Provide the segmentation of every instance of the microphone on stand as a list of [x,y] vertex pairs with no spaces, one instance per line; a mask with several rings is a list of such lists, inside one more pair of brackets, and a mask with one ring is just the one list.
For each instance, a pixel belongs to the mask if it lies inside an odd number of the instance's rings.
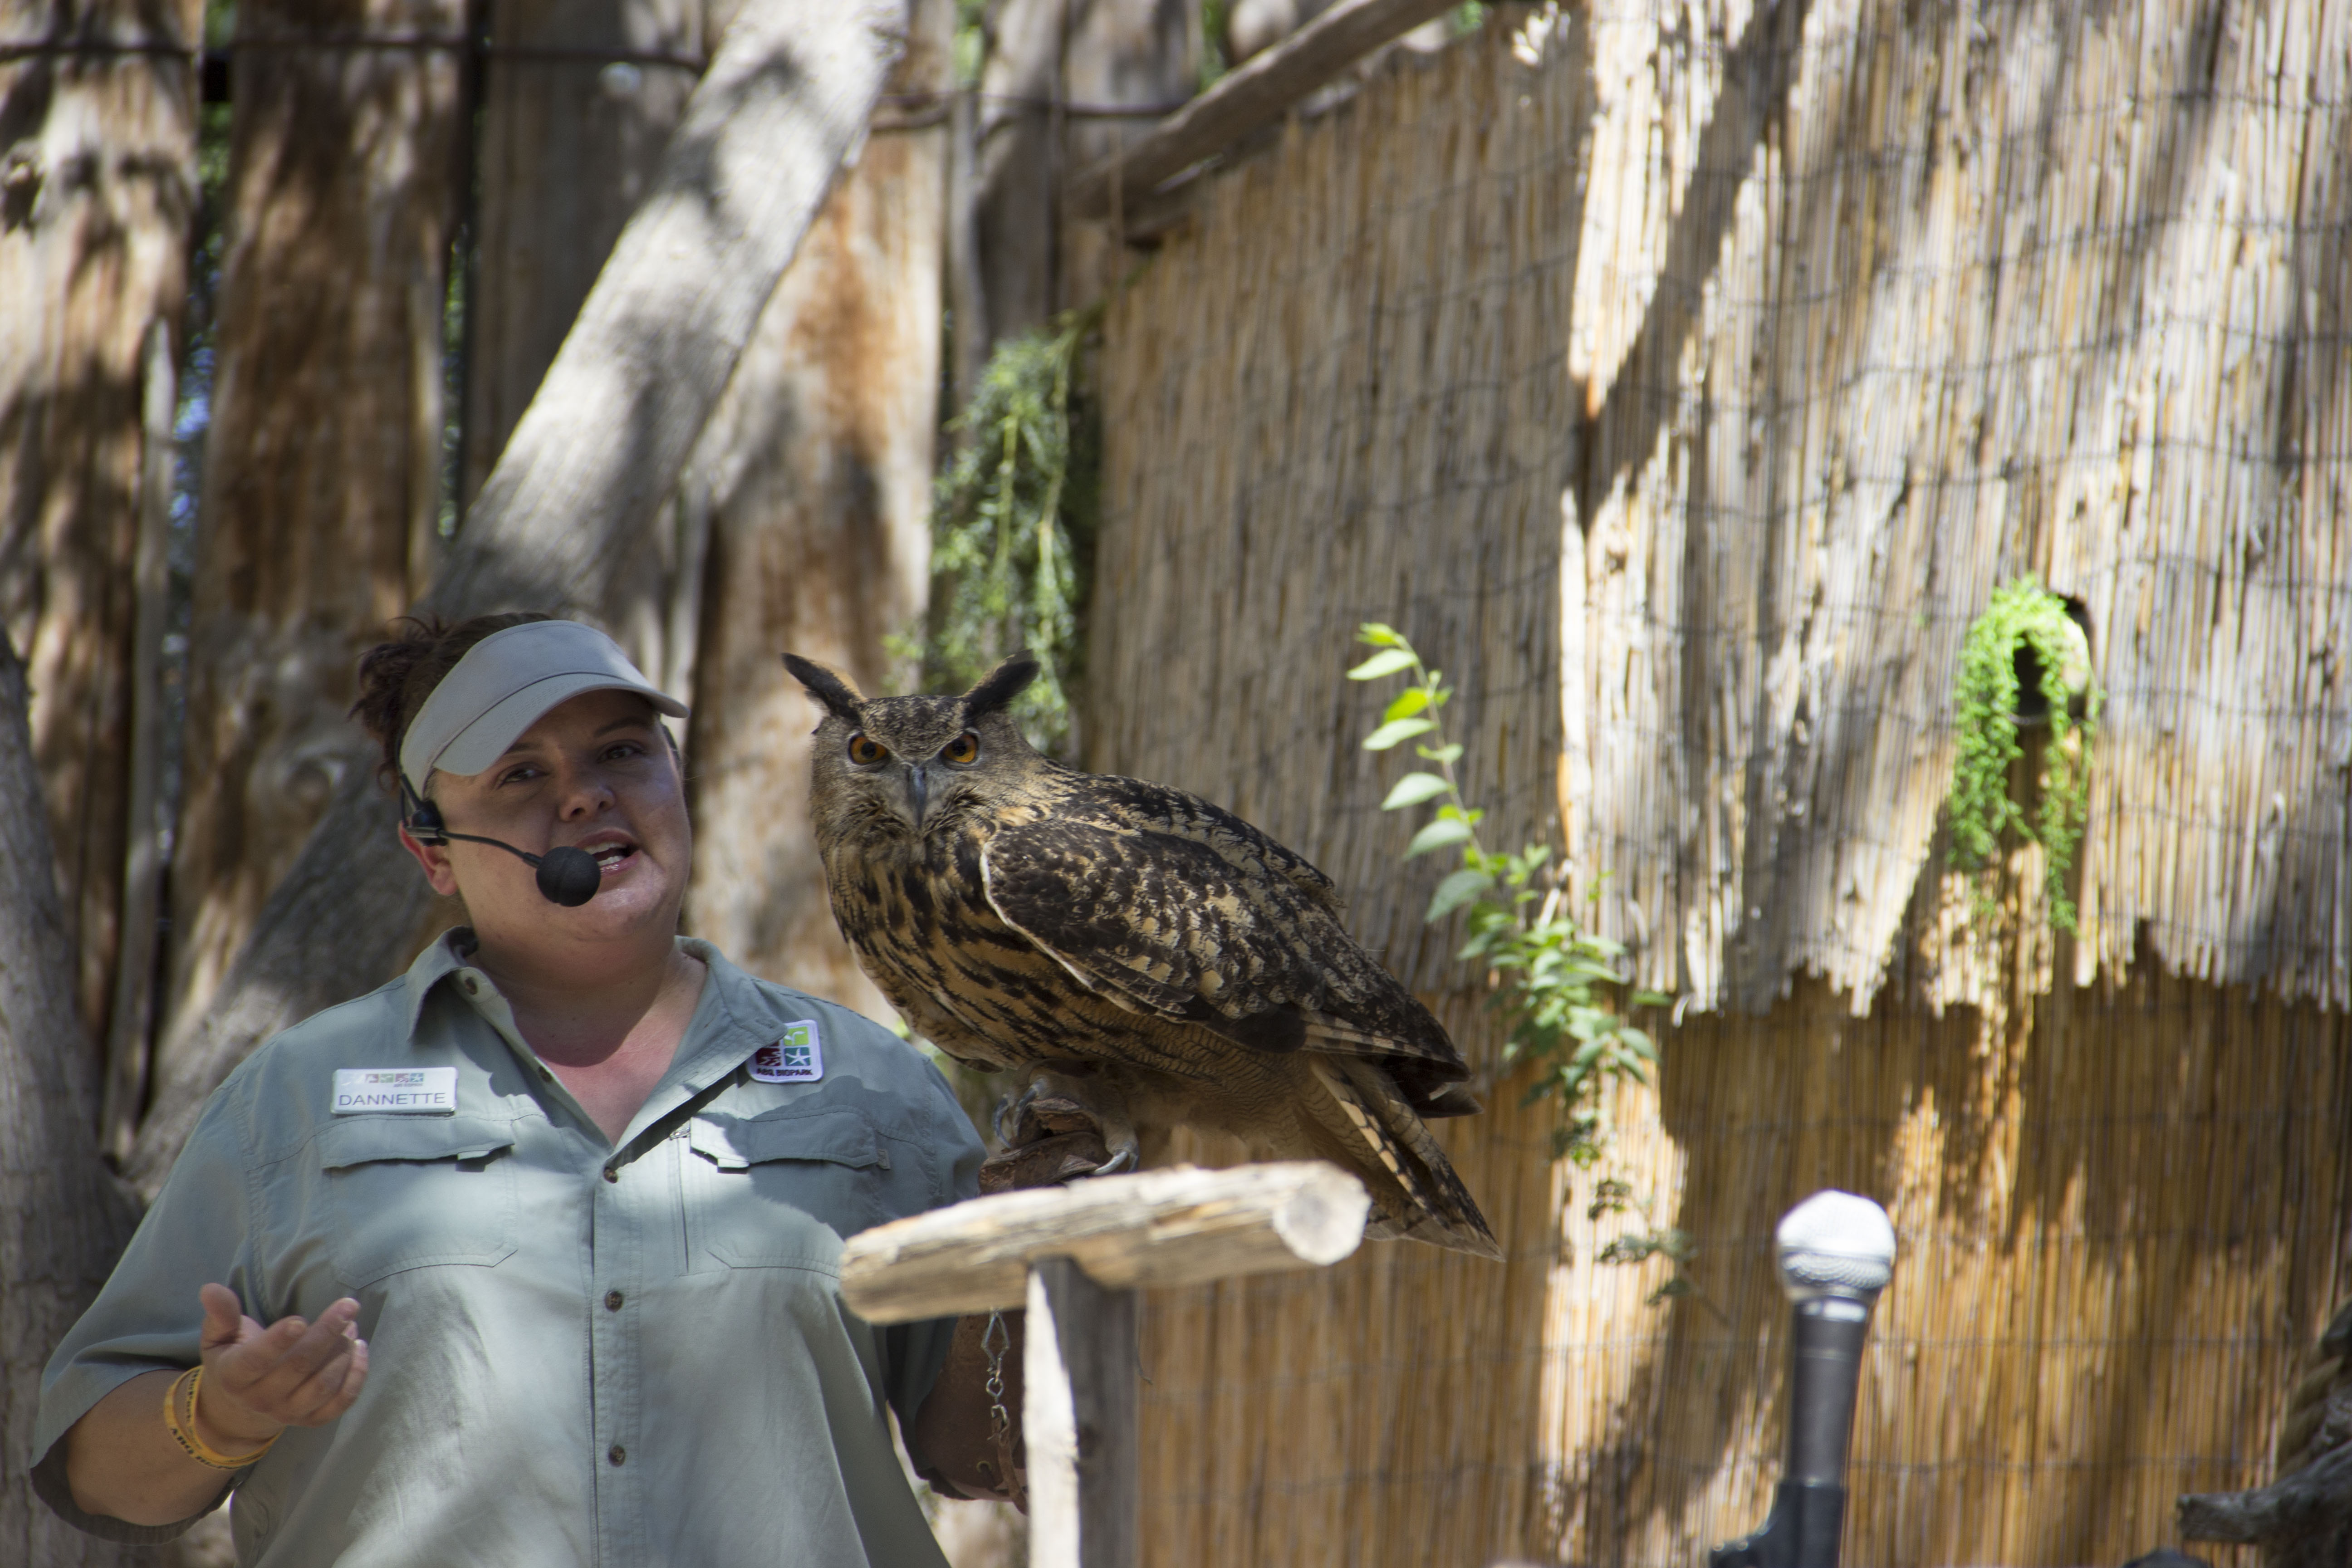
[[1785,1469],[1765,1523],[1752,1534],[1713,1549],[1709,1568],[1837,1568],[1846,1494],[1844,1478],[1864,1341],[1872,1305],[1888,1281],[1895,1254],[1895,1231],[1884,1209],[1868,1198],[1827,1189],[1803,1201],[1783,1216],[1776,1235],[1777,1273],[1792,1303],[1788,1442]]

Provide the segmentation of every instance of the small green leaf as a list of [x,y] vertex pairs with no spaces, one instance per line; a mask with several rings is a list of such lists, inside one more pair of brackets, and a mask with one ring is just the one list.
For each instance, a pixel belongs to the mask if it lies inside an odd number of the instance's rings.
[[1493,887],[1493,878],[1477,869],[1465,868],[1451,873],[1440,883],[1433,895],[1424,917],[1425,923],[1433,923],[1475,900]]
[[1375,654],[1347,672],[1347,678],[1352,680],[1362,681],[1382,678],[1411,668],[1415,662],[1411,653],[1397,648],[1391,648]]
[[1433,726],[1429,720],[1414,718],[1395,721],[1381,726],[1362,742],[1362,748],[1370,751],[1385,751],[1415,735],[1430,731]]
[[1446,793],[1450,787],[1441,776],[1423,772],[1415,772],[1403,775],[1382,801],[1381,810],[1393,810],[1418,805]]
[[1463,753],[1464,749],[1460,743],[1449,743],[1433,748],[1424,746],[1416,748],[1417,754],[1424,760],[1444,765],[1450,764],[1459,760]]
[[1359,633],[1360,640],[1369,645],[1391,647],[1402,646],[1405,640],[1395,629],[1383,623],[1361,623]]
[[1405,858],[1410,858],[1437,848],[1464,842],[1470,837],[1470,830],[1467,825],[1457,821],[1441,820],[1429,823],[1416,834],[1405,851]]
[[1392,721],[1420,713],[1429,706],[1429,694],[1425,689],[1416,686],[1401,691],[1383,712],[1383,721]]

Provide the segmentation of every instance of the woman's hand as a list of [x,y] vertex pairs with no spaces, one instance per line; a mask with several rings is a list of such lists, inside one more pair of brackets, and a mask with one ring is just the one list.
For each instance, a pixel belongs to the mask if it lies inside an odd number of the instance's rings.
[[[291,1315],[267,1328],[242,1313],[236,1295],[219,1284],[206,1284],[198,1293],[205,1318],[199,1336],[205,1373],[197,1397],[196,1436],[229,1458],[251,1454],[289,1426],[320,1426],[348,1411],[365,1383],[367,1345],[355,1335],[356,1300],[334,1301],[313,1323]],[[71,1427],[64,1439],[68,1481],[76,1504],[86,1511],[152,1527],[177,1523],[216,1505],[231,1478],[228,1472],[205,1465],[185,1452],[163,1423],[162,1401],[179,1374],[160,1370],[131,1379],[106,1395]]]
[[355,1331],[359,1302],[347,1297],[331,1303],[312,1324],[290,1314],[267,1328],[243,1313],[236,1295],[219,1284],[206,1284],[198,1294],[205,1315],[200,1339],[205,1373],[197,1410],[197,1433],[210,1446],[232,1455],[254,1450],[289,1426],[316,1426],[341,1416],[357,1398],[366,1379],[368,1350]]

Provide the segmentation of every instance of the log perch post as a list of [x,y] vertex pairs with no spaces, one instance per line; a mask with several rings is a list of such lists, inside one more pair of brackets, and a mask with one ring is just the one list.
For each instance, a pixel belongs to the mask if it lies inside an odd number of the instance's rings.
[[1033,1568],[1129,1568],[1139,1560],[1139,1292],[1097,1285],[1072,1258],[1040,1258],[1029,1272],[1024,1405]]
[[841,1293],[850,1309],[877,1324],[1027,1307],[1024,1401],[1033,1568],[1131,1568],[1138,1560],[1138,1290],[1335,1263],[1360,1246],[1370,1200],[1356,1178],[1318,1161],[1210,1170],[1190,1168],[1090,1179],[1071,1187],[1034,1189],[983,1197],[862,1232],[845,1246]]

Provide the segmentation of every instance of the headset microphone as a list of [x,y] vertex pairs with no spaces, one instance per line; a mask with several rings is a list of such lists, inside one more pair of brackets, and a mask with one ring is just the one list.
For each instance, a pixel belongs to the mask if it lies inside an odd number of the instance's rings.
[[561,846],[538,856],[494,838],[449,831],[435,804],[419,796],[402,777],[401,787],[409,807],[404,826],[419,844],[444,845],[453,839],[483,844],[505,849],[535,868],[538,889],[547,900],[569,909],[589,902],[601,887],[602,871],[594,857],[575,847]]

